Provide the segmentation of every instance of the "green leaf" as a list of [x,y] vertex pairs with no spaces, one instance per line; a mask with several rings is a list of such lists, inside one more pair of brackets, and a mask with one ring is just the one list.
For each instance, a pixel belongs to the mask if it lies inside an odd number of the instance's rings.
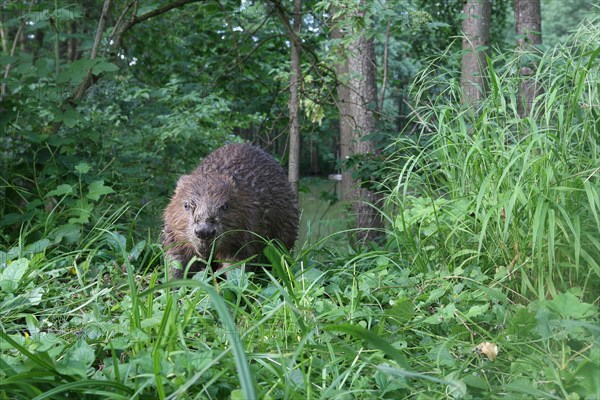
[[5,65],[12,64],[19,59],[18,57],[14,56],[2,55],[4,56],[0,57],[0,65]]
[[443,342],[431,348],[427,355],[430,360],[436,364],[433,365],[440,366],[444,366],[454,368],[456,365],[456,359],[452,355],[448,349],[448,342]]
[[424,319],[423,322],[427,324],[433,325],[440,324],[442,321],[442,316],[436,313]]
[[459,399],[464,398],[467,394],[467,385],[462,380],[458,379],[459,373],[457,372],[452,372],[444,378],[450,382],[447,389],[449,394],[455,399]]
[[550,393],[537,389],[532,383],[527,381],[524,379],[520,379],[520,380],[508,383],[503,385],[503,389],[506,391],[510,391],[515,392],[522,394],[527,394],[532,396],[535,398],[544,398],[559,399],[559,397],[555,396]]
[[42,253],[45,251],[47,247],[51,244],[50,240],[46,239],[41,239],[29,245],[25,248],[23,253],[24,255],[28,255]]
[[544,302],[547,307],[564,318],[583,319],[593,317],[597,311],[597,307],[591,304],[580,301],[577,297],[570,293],[563,293],[557,295],[553,300],[545,301]]
[[68,221],[70,224],[81,225],[88,223],[92,214],[94,208],[94,204],[89,202],[84,198],[76,201],[70,211],[73,216]]
[[99,181],[92,182],[89,186],[89,190],[86,196],[89,199],[97,201],[103,195],[112,193],[115,191],[110,187],[104,185],[104,180],[97,180]]
[[103,72],[114,72],[119,70],[119,67],[114,64],[107,62],[101,62],[101,63],[94,65],[92,69],[92,74],[97,75]]
[[53,230],[50,236],[54,238],[54,243],[59,243],[64,240],[66,244],[71,244],[77,242],[81,236],[81,231],[79,226],[72,224],[65,224]]
[[414,306],[412,302],[407,298],[403,298],[396,302],[396,304],[391,308],[385,311],[385,314],[399,323],[406,323],[411,320],[414,316]]
[[64,67],[57,77],[57,83],[60,84],[66,83],[70,81],[73,85],[77,85],[81,83],[87,75],[90,70],[93,66],[100,61],[97,59],[80,59]]
[[41,287],[37,287],[30,290],[31,291],[25,293],[25,296],[30,304],[33,305],[37,305],[41,302],[43,295],[46,291],[47,290]]
[[116,253],[119,254],[126,249],[127,241],[126,237],[118,232],[114,231],[115,232],[108,232],[107,235],[107,242]]
[[403,354],[391,344],[376,334],[358,325],[345,324],[341,325],[330,325],[325,327],[324,330],[329,331],[334,331],[346,333],[360,340],[366,341],[376,348],[384,352],[388,356],[394,360],[403,368],[408,371],[412,370]]
[[429,294],[429,296],[426,302],[428,304],[434,302],[440,298],[446,293],[446,289],[444,288],[439,288],[432,290]]
[[0,287],[3,291],[12,292],[17,288],[19,283],[26,272],[28,268],[29,264],[29,259],[21,258],[10,263],[2,272],[0,276]]
[[239,378],[241,389],[246,399],[254,399],[258,398],[255,388],[255,381],[248,363],[246,354],[236,326],[224,300],[214,288],[201,282],[192,280],[175,280],[162,285],[155,286],[139,294],[140,298],[146,296],[152,293],[156,290],[185,286],[196,287],[204,290],[209,296],[214,307],[218,314],[232,350],[233,355],[236,366],[236,371]]
[[163,315],[162,313],[159,313],[152,315],[152,317],[144,319],[141,322],[141,327],[147,330],[149,328],[154,328],[160,326]]
[[239,389],[237,389],[232,391],[230,396],[231,400],[244,400],[243,392]]
[[68,349],[63,358],[57,362],[56,367],[59,372],[66,375],[76,375],[83,378],[87,377],[89,368],[95,360],[95,354],[92,348],[82,339],[79,339],[72,347]]
[[63,21],[72,21],[76,19],[81,16],[81,12],[75,8],[70,7],[68,8],[61,8],[57,9],[51,14],[56,20]]
[[469,386],[472,387],[482,390],[490,390],[489,385],[486,380],[479,376],[475,375],[466,374],[463,378],[464,383]]
[[55,189],[47,193],[45,197],[56,196],[62,196],[68,194],[73,193],[73,188],[71,185],[65,184],[61,184]]
[[68,104],[64,106],[64,109],[56,109],[55,114],[53,120],[56,122],[63,122],[67,127],[71,128],[77,125],[78,122],[82,120],[82,115],[76,110]]
[[85,174],[89,172],[91,168],[91,165],[85,162],[80,162],[82,163],[78,163],[75,167],[75,171],[80,174]]
[[536,319],[535,314],[526,308],[522,306],[517,306],[518,308],[515,314],[508,321],[508,333],[522,340],[527,338],[534,339],[538,337],[536,332],[534,330],[536,326]]
[[146,241],[142,240],[134,245],[133,249],[129,252],[129,259],[132,261],[136,261],[144,249],[146,245]]
[[592,398],[600,398],[600,374],[597,373],[600,369],[600,358],[598,352],[596,352],[595,357],[589,357],[597,362],[594,362],[586,360],[582,362],[583,366],[578,369],[578,374],[581,378],[581,385],[591,394]]
[[469,309],[465,315],[466,317],[470,319],[474,317],[479,316],[483,314],[488,311],[489,307],[488,303],[483,305],[477,305],[473,306]]

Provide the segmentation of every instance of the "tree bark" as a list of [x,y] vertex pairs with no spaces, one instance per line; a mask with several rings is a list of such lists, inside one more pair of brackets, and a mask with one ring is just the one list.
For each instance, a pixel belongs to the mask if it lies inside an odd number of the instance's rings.
[[[352,31],[353,39],[343,53],[343,61],[336,65],[336,72],[338,76],[338,102],[340,125],[340,157],[344,162],[353,156],[376,154],[377,150],[374,142],[364,138],[376,131],[376,122],[374,111],[377,105],[376,63],[373,38]],[[383,224],[382,216],[375,207],[381,207],[382,195],[361,186],[362,181],[358,178],[353,178],[352,171],[346,167],[342,171],[341,193],[342,199],[350,204],[355,218],[355,225],[357,229],[355,237],[358,242],[364,242],[375,239],[381,236]],[[337,27],[332,32],[332,37],[343,39],[347,34]],[[364,17],[359,9],[355,17]]]
[[294,0],[293,21],[293,33],[291,41],[290,101],[289,102],[290,133],[289,144],[290,142],[288,169],[288,178],[295,193],[298,195],[299,179],[300,138],[299,103],[299,91],[301,79],[300,45],[299,41],[301,29],[302,17],[302,0]]
[[[536,52],[536,47],[542,43],[541,28],[541,11],[540,0],[515,0],[514,6],[515,18],[515,29],[517,36],[517,42],[519,49],[525,54]],[[520,117],[525,117],[531,114],[532,106],[534,99],[543,93],[543,89],[534,78],[536,67],[536,62],[530,59],[529,61],[522,64],[519,73],[522,78],[518,91],[518,112]]]
[[491,0],[468,0],[464,5],[463,11],[464,15],[462,23],[462,30],[464,35],[462,43],[463,54],[461,62],[461,75],[462,103],[470,106],[475,107],[485,98],[486,88],[483,71],[486,64],[485,53],[482,47],[489,45],[489,38],[491,14]]

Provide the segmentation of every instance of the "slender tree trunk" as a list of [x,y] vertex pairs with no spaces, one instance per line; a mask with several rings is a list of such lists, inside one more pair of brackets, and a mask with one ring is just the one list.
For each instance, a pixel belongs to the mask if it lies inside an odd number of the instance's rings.
[[319,175],[320,171],[318,154],[318,149],[315,143],[311,140],[310,150],[311,156],[311,174],[314,175]]
[[383,74],[382,81],[381,94],[379,99],[380,103],[377,108],[378,112],[383,112],[386,93],[386,89],[388,73],[388,62],[389,44],[391,21],[388,19],[387,23],[385,39],[383,58]]
[[[348,160],[351,156],[373,154],[377,152],[375,144],[372,140],[366,140],[365,136],[369,135],[376,130],[376,119],[373,111],[377,105],[377,94],[375,53],[373,39],[354,32],[355,37],[345,50],[343,61],[336,66],[336,72],[338,76],[338,105],[340,116],[340,156],[342,160]],[[345,167],[342,171],[342,181],[341,185],[342,199],[350,203],[356,221],[355,226],[359,229],[356,234],[356,238],[360,243],[380,237],[383,224],[382,216],[374,207],[381,207],[382,196],[361,186],[361,180],[353,178],[351,170]],[[335,28],[332,32],[332,38],[344,38],[345,33]]]
[[78,58],[76,57],[77,51],[77,39],[73,36],[76,32],[76,23],[77,22],[73,21],[69,23],[69,30],[70,36],[67,42],[67,59],[70,63],[74,61]]
[[8,33],[8,29],[5,31],[2,19],[0,19],[0,49],[3,53],[7,54],[8,52],[8,42],[7,37]]
[[[525,53],[532,53],[536,51],[535,47],[542,43],[541,28],[541,11],[540,0],[515,0],[514,6],[515,18],[515,27],[518,47]],[[518,92],[518,112],[521,117],[525,117],[531,114],[532,105],[535,98],[543,93],[543,89],[534,78],[536,67],[536,62],[529,57],[523,57],[530,60],[522,64],[519,72],[522,79]]]
[[462,103],[471,106],[476,106],[485,96],[486,89],[483,69],[486,64],[485,53],[482,47],[489,44],[490,21],[491,15],[491,0],[467,0],[463,7],[464,18],[462,22],[462,28],[464,36],[462,44],[463,54],[461,62],[461,75]]
[[300,44],[299,41],[301,29],[302,15],[302,0],[294,0],[293,21],[293,33],[291,39],[291,63],[290,86],[289,115],[290,113],[290,133],[289,144],[290,142],[288,169],[288,178],[295,193],[298,194],[299,178],[300,137],[299,104],[299,90],[301,79]]

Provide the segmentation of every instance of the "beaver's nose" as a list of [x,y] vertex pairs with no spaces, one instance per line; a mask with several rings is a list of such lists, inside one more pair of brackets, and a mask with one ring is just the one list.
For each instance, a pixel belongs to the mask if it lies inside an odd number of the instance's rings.
[[216,232],[216,228],[212,225],[207,223],[200,223],[194,227],[194,234],[200,239],[206,240],[211,238],[215,236]]

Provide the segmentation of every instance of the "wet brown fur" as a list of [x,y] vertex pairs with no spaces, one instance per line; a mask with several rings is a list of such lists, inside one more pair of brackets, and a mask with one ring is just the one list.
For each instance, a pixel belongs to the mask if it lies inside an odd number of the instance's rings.
[[[280,240],[288,249],[293,246],[297,236],[299,215],[296,196],[288,182],[285,172],[275,159],[258,147],[247,144],[230,144],[222,147],[207,156],[204,160],[191,174],[180,177],[174,194],[163,215],[164,226],[162,240],[169,257],[181,263],[184,270],[192,257],[229,263],[245,259],[261,252],[265,242],[260,238]],[[215,234],[209,238],[200,238],[194,231],[202,228]],[[205,264],[197,262],[189,268],[192,273],[202,269]],[[181,270],[171,269],[175,277],[181,277]]]

